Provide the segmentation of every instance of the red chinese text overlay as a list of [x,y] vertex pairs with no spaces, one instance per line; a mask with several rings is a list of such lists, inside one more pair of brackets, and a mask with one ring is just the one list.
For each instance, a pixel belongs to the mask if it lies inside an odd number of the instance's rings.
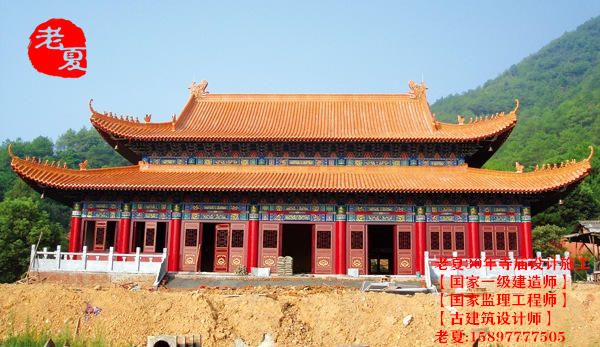
[[28,56],[33,66],[37,71],[49,75],[67,78],[75,78],[83,76],[86,72],[87,67],[85,37],[82,29],[78,27],[68,20],[64,19],[51,19],[37,26],[31,35],[28,50]]

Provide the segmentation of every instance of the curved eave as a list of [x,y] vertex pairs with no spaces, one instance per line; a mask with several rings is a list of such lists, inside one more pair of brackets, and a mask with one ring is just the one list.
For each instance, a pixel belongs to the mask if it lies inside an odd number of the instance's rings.
[[42,186],[63,190],[161,191],[237,191],[262,192],[401,193],[488,193],[511,194],[536,194],[561,189],[582,180],[591,170],[589,159],[559,168],[524,173],[508,172],[471,168],[465,166],[453,167],[321,167],[180,165],[155,165],[145,164],[112,168],[84,170],[74,170],[50,166],[12,156],[11,166],[16,173],[26,181]]

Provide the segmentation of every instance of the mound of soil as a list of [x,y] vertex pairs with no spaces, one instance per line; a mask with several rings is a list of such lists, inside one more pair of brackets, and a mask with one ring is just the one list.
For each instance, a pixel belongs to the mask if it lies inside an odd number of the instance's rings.
[[[169,335],[200,334],[205,346],[232,346],[234,338],[242,338],[248,345],[257,345],[262,339],[264,333],[270,333],[278,346],[332,346],[358,344],[373,346],[435,346],[434,335],[440,328],[440,310],[440,297],[432,294],[419,294],[408,296],[380,293],[363,293],[355,289],[340,287],[266,287],[231,289],[200,288],[195,290],[131,290],[121,287],[100,288],[78,287],[47,283],[0,285],[0,338],[12,330],[18,332],[25,329],[26,321],[32,326],[56,332],[66,327],[90,338],[100,334],[113,344],[131,343],[137,346],[145,346],[147,335]],[[576,284],[567,293],[567,307],[542,308],[552,310],[552,326],[516,326],[507,327],[491,326],[489,331],[526,330],[565,331],[567,346],[585,346],[600,345],[600,286]],[[99,314],[83,318],[86,302],[102,309]],[[412,321],[406,326],[402,320],[412,314]],[[496,307],[484,307],[485,311],[504,311]],[[465,331],[470,335],[471,327],[465,327]]]

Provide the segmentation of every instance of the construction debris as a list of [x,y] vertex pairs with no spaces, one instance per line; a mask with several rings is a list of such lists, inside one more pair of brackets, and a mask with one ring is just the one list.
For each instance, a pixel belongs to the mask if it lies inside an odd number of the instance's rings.
[[293,258],[289,256],[280,256],[279,258],[278,256],[277,269],[277,274],[280,276],[292,276],[293,274]]
[[93,316],[97,316],[102,310],[102,309],[96,306],[94,306],[90,305],[87,301],[86,303],[85,301],[86,307],[84,311],[84,321],[87,321],[93,314]]

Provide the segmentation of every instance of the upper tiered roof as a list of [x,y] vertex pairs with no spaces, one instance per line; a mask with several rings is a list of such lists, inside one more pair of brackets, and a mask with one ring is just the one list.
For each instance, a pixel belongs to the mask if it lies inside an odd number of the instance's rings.
[[455,142],[474,141],[491,138],[499,134],[511,131],[517,122],[518,100],[515,109],[507,114],[501,113],[485,119],[476,118],[473,122],[464,121],[454,124],[438,122],[430,110],[425,94],[426,86],[409,82],[411,92],[406,94],[209,94],[206,90],[207,84],[205,80],[200,84],[192,84],[190,98],[178,117],[174,115],[171,122],[151,123],[151,117],[147,115],[145,124],[130,117],[118,118],[109,113],[99,113],[92,108],[91,122],[105,137],[151,141],[324,141]]

